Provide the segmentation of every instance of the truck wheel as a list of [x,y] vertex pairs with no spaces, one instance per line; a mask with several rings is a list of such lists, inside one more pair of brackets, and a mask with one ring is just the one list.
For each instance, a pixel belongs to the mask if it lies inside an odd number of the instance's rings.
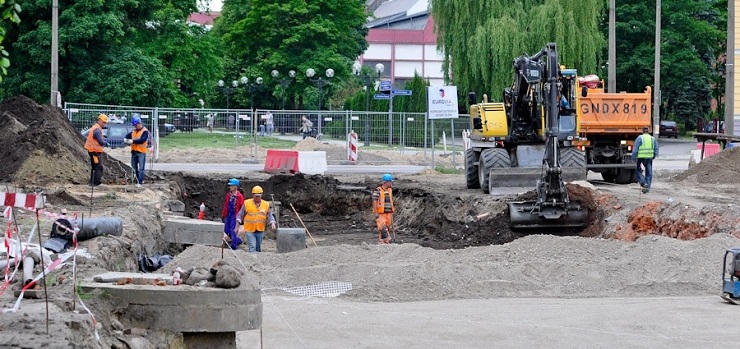
[[634,170],[626,169],[620,169],[618,170],[617,171],[617,176],[615,180],[616,184],[627,184],[631,182]]
[[465,169],[466,183],[467,189],[476,189],[480,188],[480,185],[478,177],[478,166],[476,163],[478,160],[479,154],[475,152],[473,148],[465,150]]
[[576,148],[570,147],[559,148],[560,160],[560,165],[563,167],[582,167],[586,172],[586,159],[585,152],[580,151]]
[[601,175],[604,181],[607,182],[612,183],[617,177],[617,175],[615,171],[613,170],[608,170],[606,171],[601,173]]
[[489,148],[483,150],[480,155],[478,170],[479,182],[480,188],[483,189],[484,193],[489,193],[489,174],[492,168],[511,168],[511,160],[507,151],[502,148]]

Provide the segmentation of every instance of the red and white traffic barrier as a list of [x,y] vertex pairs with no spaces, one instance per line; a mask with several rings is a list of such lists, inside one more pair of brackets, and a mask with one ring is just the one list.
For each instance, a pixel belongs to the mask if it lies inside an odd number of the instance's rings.
[[0,204],[5,206],[21,208],[33,209],[42,208],[44,207],[45,199],[44,195],[31,194],[17,193],[0,193]]
[[357,148],[358,150],[358,143],[357,134],[353,131],[352,131],[348,134],[347,138],[347,142],[348,146],[347,145],[348,153],[348,159],[349,161],[354,163],[357,161],[358,153]]

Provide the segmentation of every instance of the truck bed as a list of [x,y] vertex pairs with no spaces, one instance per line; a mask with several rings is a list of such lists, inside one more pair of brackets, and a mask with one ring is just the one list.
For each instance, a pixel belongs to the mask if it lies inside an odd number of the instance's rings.
[[651,87],[647,86],[643,93],[604,93],[602,89],[589,89],[587,97],[580,97],[579,101],[580,131],[583,135],[606,134],[642,134],[642,127],[651,127]]

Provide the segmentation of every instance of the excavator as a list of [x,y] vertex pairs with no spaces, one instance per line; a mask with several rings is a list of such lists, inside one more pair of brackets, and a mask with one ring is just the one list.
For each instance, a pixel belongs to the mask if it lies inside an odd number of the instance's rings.
[[537,198],[533,201],[509,202],[510,224],[512,228],[584,227],[587,223],[588,211],[578,203],[570,200],[565,184],[566,181],[586,180],[586,155],[571,143],[578,138],[578,125],[577,114],[569,105],[577,105],[577,82],[561,74],[556,43],[548,43],[543,49],[533,56],[522,55],[514,60],[514,84],[503,91],[503,103],[489,103],[485,97],[483,103],[477,103],[474,92],[469,94],[471,109],[471,125],[470,146],[466,153],[466,180],[468,188],[481,187],[486,193],[501,187],[536,187]]

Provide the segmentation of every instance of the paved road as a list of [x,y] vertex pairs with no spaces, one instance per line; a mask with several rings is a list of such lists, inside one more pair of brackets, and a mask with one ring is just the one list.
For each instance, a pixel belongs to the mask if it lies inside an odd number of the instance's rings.
[[[654,170],[682,171],[688,168],[689,151],[696,148],[696,142],[681,139],[677,140],[660,139],[660,157],[654,161]],[[156,163],[151,165],[155,170],[175,172],[179,171],[203,173],[232,173],[262,171],[264,163],[229,164],[219,163],[210,164],[196,163]],[[409,165],[329,165],[327,174],[353,174],[376,173],[391,173],[402,174],[418,173],[428,167]],[[601,174],[589,172],[589,179],[601,179]]]
[[[717,296],[691,297],[558,299],[513,298],[458,300],[400,303],[363,303],[333,298],[308,298],[263,295],[263,321],[262,338],[265,348],[554,348],[723,348],[740,348],[740,333],[736,325],[740,307],[727,304]],[[237,343],[239,348],[259,348],[259,331],[238,332]]]

